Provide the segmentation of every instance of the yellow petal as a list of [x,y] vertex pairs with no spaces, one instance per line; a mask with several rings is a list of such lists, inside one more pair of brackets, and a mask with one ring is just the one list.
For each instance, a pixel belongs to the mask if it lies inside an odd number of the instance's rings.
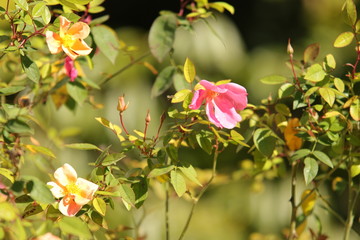
[[59,17],[60,21],[60,36],[63,37],[64,35],[68,30],[71,23],[66,17],[61,16]]
[[75,38],[85,39],[89,34],[90,32],[90,28],[86,23],[82,22],[78,22],[76,23],[70,27],[70,28],[67,32],[68,35],[72,35]]
[[92,49],[87,45],[85,41],[78,39],[77,39],[71,47],[71,50],[77,54],[83,56],[85,56],[91,53]]
[[77,59],[76,58],[79,54],[76,53],[69,48],[64,46],[63,44],[62,47],[62,48],[65,53],[73,60]]
[[61,40],[59,35],[51,31],[47,31],[46,34],[46,40],[49,50],[52,54],[56,54],[60,52],[61,52]]

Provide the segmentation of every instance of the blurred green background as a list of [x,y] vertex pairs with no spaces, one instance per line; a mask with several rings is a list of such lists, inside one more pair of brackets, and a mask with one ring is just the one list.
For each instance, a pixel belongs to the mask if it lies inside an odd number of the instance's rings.
[[[286,52],[287,40],[291,38],[295,59],[301,61],[303,52],[307,45],[314,43],[320,43],[319,60],[331,52],[335,57],[339,69],[337,73],[341,78],[347,69],[343,64],[355,61],[355,54],[352,48],[336,49],[332,45],[337,35],[350,29],[344,22],[341,14],[342,0],[256,0],[252,1],[234,0],[229,2],[235,6],[235,15],[225,14],[209,20],[212,30],[203,22],[196,22],[193,33],[179,29],[176,34],[174,58],[178,64],[183,64],[187,56],[192,60],[201,79],[212,81],[231,79],[247,88],[250,103],[259,104],[263,98],[277,95],[276,87],[264,85],[258,80],[267,75],[278,74],[291,77],[291,72],[284,63],[289,59]],[[64,143],[88,142],[102,147],[110,145],[115,152],[120,146],[112,132],[99,124],[94,117],[103,116],[118,125],[117,98],[124,94],[129,107],[124,116],[127,128],[143,130],[147,109],[151,112],[150,136],[156,133],[160,116],[170,104],[166,96],[176,92],[173,88],[158,98],[151,98],[151,88],[156,76],[141,64],[136,64],[128,70],[114,78],[102,87],[101,91],[94,92],[96,102],[103,104],[103,108],[95,109],[88,104],[78,107],[74,113],[63,106],[57,111],[51,101],[33,110],[46,131],[38,129],[36,135],[41,144],[52,149],[56,152],[57,159],[50,161],[39,156],[27,155],[22,174],[32,174],[36,172],[43,181],[49,181],[48,167],[56,168],[66,162],[72,164],[81,177],[86,177],[92,169],[88,164],[97,158],[98,152],[74,150],[62,147]],[[185,238],[193,240],[214,240],[218,239],[235,240],[249,239],[254,240],[268,240],[283,239],[282,232],[289,225],[291,212],[290,203],[290,180],[287,173],[281,178],[274,176],[261,176],[251,179],[244,176],[241,166],[246,165],[244,150],[237,153],[235,148],[230,148],[220,155],[217,180],[209,189],[196,207],[193,219]],[[161,9],[178,11],[179,1],[122,1],[120,9],[114,5],[114,0],[107,0],[105,14],[110,14],[110,20],[105,23],[115,29],[121,41],[129,45],[136,46],[135,56],[139,56],[148,50],[147,39],[148,30]],[[129,212],[123,206],[119,198],[114,211],[109,208],[107,218],[110,227],[131,226],[145,214],[139,231],[150,240],[164,239],[164,188],[156,182],[150,195],[143,208]],[[94,55],[94,69],[84,68],[86,76],[98,84],[107,76],[129,63],[129,57],[121,51],[114,65],[99,53]],[[177,239],[184,224],[190,209],[190,202],[172,195],[170,202],[170,221],[171,239]],[[323,232],[333,239],[342,239],[342,224],[320,206],[316,206],[315,211],[323,224]],[[212,158],[199,149],[195,151],[183,151],[183,157],[200,167],[200,177],[207,178],[206,170],[210,167]],[[150,56],[145,59],[159,71],[168,64],[167,59],[161,64]],[[332,203],[341,215],[345,213],[346,205],[338,195],[339,201]],[[312,228],[317,229],[316,219],[312,218],[308,223]],[[324,186],[323,192],[325,197],[329,197],[328,186]],[[300,196],[305,186],[298,186]],[[125,230],[124,235],[132,235],[131,230]],[[301,172],[299,172],[300,185],[302,181]],[[139,159],[133,159],[137,163],[141,163]],[[353,239],[359,239],[354,233]],[[308,235],[302,239],[311,239]]]

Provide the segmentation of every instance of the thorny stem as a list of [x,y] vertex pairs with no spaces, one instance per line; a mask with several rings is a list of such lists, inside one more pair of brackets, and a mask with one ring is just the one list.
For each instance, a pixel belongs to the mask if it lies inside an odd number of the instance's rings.
[[161,129],[164,121],[166,117],[165,111],[162,115],[161,114],[159,129],[158,127],[157,133],[154,139],[154,143],[156,143],[157,139],[158,140],[160,132]]
[[120,74],[132,66],[136,63],[140,61],[144,58],[150,55],[151,53],[148,51],[136,59],[132,60],[131,62],[120,69],[114,73],[104,79],[99,85],[101,86],[108,82],[109,81],[116,76]]
[[212,174],[210,178],[206,184],[204,186],[200,192],[197,197],[193,198],[193,203],[188,217],[185,225],[183,229],[179,238],[179,240],[183,239],[184,236],[190,224],[194,211],[196,205],[204,193],[205,193],[209,186],[212,182],[216,175],[216,168],[218,157],[219,152],[218,147],[218,143],[216,143],[215,148],[214,156],[213,159]]
[[291,196],[290,200],[292,208],[291,219],[290,225],[290,229],[289,240],[297,239],[296,226],[296,218],[298,206],[296,204],[296,175],[298,163],[299,162],[295,161],[292,164],[292,169],[291,167],[292,172],[291,177]]

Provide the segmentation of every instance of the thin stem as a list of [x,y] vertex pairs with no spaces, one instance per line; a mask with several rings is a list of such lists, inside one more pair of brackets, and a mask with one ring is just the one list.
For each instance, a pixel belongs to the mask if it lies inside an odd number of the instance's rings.
[[290,200],[292,208],[291,218],[290,227],[290,231],[289,240],[297,239],[296,226],[296,218],[298,206],[296,204],[296,177],[297,165],[298,167],[297,161],[294,161],[292,164],[291,186],[291,196]]
[[184,236],[190,224],[195,208],[196,205],[202,196],[206,191],[216,175],[216,170],[218,155],[219,153],[218,148],[218,144],[216,144],[215,147],[215,151],[213,160],[212,173],[211,177],[210,178],[206,184],[202,189],[196,198],[193,199],[193,203],[188,217],[185,225],[183,229],[179,238],[179,240],[183,239]]
[[293,59],[293,51],[291,46],[290,43],[290,38],[288,41],[288,46],[290,46],[291,47],[291,51],[289,51],[290,60],[291,68],[292,72],[296,82],[296,84],[298,88],[301,92],[303,92],[302,88],[301,88],[299,80],[295,71]]
[[103,85],[109,81],[116,76],[120,74],[132,66],[136,63],[140,61],[144,58],[150,55],[151,54],[149,51],[147,52],[136,59],[133,60],[128,64],[114,73],[104,79],[99,85],[101,86]]
[[348,184],[349,182],[348,191],[348,206],[347,217],[346,221],[345,228],[344,240],[349,240],[350,238],[350,234],[353,223],[354,215],[353,211],[354,205],[353,201],[355,201],[355,199],[353,195],[353,183],[351,173],[352,159],[350,156],[349,162],[348,169],[347,167],[348,177]]
[[119,113],[120,118],[120,122],[123,129],[126,134],[129,135],[129,134],[125,126],[123,121],[122,112]]

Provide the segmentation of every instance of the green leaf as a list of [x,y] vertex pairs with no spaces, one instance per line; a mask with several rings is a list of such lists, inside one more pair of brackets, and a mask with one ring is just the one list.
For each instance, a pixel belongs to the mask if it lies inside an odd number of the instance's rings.
[[280,103],[275,105],[275,110],[279,113],[285,116],[286,116],[290,117],[291,115],[291,113],[289,107],[284,104]]
[[337,90],[341,92],[342,93],[343,93],[345,89],[345,85],[343,81],[344,80],[342,80],[339,78],[335,78],[334,80],[334,84]]
[[355,33],[347,31],[349,32],[344,32],[339,35],[336,39],[333,45],[338,48],[344,47],[347,46],[353,41],[354,37],[354,34]]
[[197,134],[196,135],[196,139],[199,145],[204,151],[210,155],[211,154],[213,149],[211,141],[207,135],[201,132]]
[[310,157],[306,157],[308,158],[305,158],[304,163],[305,164],[304,169],[303,171],[306,185],[310,183],[316,176],[318,172],[318,164],[316,160]]
[[101,149],[96,146],[92,144],[86,143],[75,143],[71,144],[66,144],[65,147],[72,148],[72,149],[87,150],[95,150],[102,151]]
[[138,182],[131,185],[135,195],[135,206],[136,208],[140,208],[143,204],[146,199],[147,199],[148,193],[148,187],[147,180],[144,178],[140,178],[142,179]]
[[314,82],[318,82],[323,80],[326,75],[326,74],[321,65],[319,64],[313,64],[308,68],[306,73],[304,77],[307,80]]
[[113,29],[107,26],[103,25],[97,25],[99,26],[94,26],[92,29],[92,33],[97,46],[104,55],[106,57],[114,64],[118,55],[120,47],[120,45],[117,34],[116,33]]
[[17,217],[18,219],[18,209],[13,206],[13,205],[8,202],[0,202],[0,212],[1,212],[0,216],[0,220],[4,220],[9,222],[15,220]]
[[55,200],[52,194],[47,185],[35,177],[33,176],[24,176],[23,178],[28,181],[26,185],[26,187],[29,193],[29,196],[36,201],[43,204],[51,204],[55,202]]
[[281,84],[287,81],[287,78],[283,76],[279,75],[271,75],[260,79],[261,82],[265,84],[272,85]]
[[356,6],[353,0],[346,0],[346,8],[347,16],[349,20],[352,25],[355,25],[357,20],[357,13]]
[[195,169],[191,164],[187,163],[182,166],[179,166],[178,169],[192,182],[200,186],[202,186],[202,185],[199,181],[197,177],[197,173]]
[[13,175],[12,171],[11,171],[8,169],[4,168],[0,168],[0,175],[1,175],[5,177],[13,183],[14,183],[14,179],[15,180]]
[[331,54],[327,54],[325,58],[325,62],[329,68],[330,67],[331,69],[335,69],[336,67],[336,62],[334,56]]
[[27,11],[29,6],[27,2],[27,0],[14,0],[15,4],[25,11]]
[[63,216],[58,222],[58,226],[59,224],[60,229],[64,234],[68,234],[73,235],[80,238],[91,239],[92,237],[87,224],[80,218],[75,217],[71,217]]
[[167,15],[162,15],[156,18],[151,27],[149,31],[149,35],[148,39],[150,50],[154,57],[161,63],[165,57],[170,51],[172,49],[175,37],[175,33],[177,25],[177,18],[175,14],[165,14]]
[[33,133],[33,131],[31,127],[28,124],[21,120],[17,119],[11,119],[5,124],[5,128],[8,132],[15,133]]
[[38,2],[34,7],[32,10],[32,16],[35,17],[41,17],[46,25],[47,24],[50,22],[51,18],[51,14],[48,8],[44,2]]
[[173,82],[172,79],[174,75],[176,72],[176,68],[172,66],[168,66],[162,70],[156,78],[151,91],[151,95],[152,97],[156,97],[160,95],[170,88]]
[[80,82],[76,81],[72,82],[68,82],[66,85],[67,90],[69,94],[78,104],[82,105],[83,101],[84,102],[88,95],[88,93],[86,89]]
[[23,86],[11,86],[9,87],[1,88],[0,90],[0,94],[3,95],[8,96],[6,95],[11,95],[21,91],[26,88]]
[[188,58],[187,57],[184,65],[184,75],[185,79],[188,83],[192,83],[194,81],[196,74],[196,72],[194,64],[193,65],[192,61]]
[[28,144],[30,145],[25,145],[26,148],[35,153],[40,153],[44,155],[48,156],[52,158],[56,158],[53,152],[48,148],[42,146],[32,145]]
[[94,207],[97,212],[103,216],[105,216],[106,212],[106,204],[104,200],[101,198],[97,197],[93,199],[93,203],[92,201]]
[[309,155],[312,152],[308,149],[301,149],[297,150],[291,157],[291,160],[294,161],[298,160]]
[[358,99],[354,100],[350,106],[350,114],[352,118],[356,121],[360,121],[360,98],[356,98]]
[[183,89],[181,90],[177,92],[176,92],[171,101],[173,103],[178,103],[184,101],[188,95],[192,93],[192,91],[188,89]]
[[360,174],[360,165],[352,165],[351,168],[351,177],[353,178]]
[[110,154],[107,156],[105,158],[102,162],[101,164],[104,166],[107,166],[115,164],[119,161],[126,157],[126,155],[122,153],[112,153],[114,154]]
[[283,98],[287,97],[292,96],[293,92],[294,94],[295,89],[294,85],[289,83],[284,83],[286,84],[281,85],[278,91],[278,94],[279,98]]
[[38,204],[30,203],[31,204],[27,205],[23,212],[22,217],[23,218],[29,217],[30,216],[35,215],[39,213],[43,212],[43,211],[42,207]]
[[331,108],[333,104],[334,104],[336,95],[335,96],[335,92],[331,88],[327,87],[321,87],[320,89],[319,87],[319,92],[321,96],[330,106]]
[[316,59],[319,53],[320,48],[318,43],[313,43],[315,44],[311,44],[305,49],[303,59],[305,64],[314,61]]
[[22,68],[26,74],[29,79],[37,83],[39,81],[40,77],[40,72],[38,67],[35,62],[32,61],[29,57],[25,55],[21,55],[21,64]]
[[90,3],[90,2],[94,0],[71,0],[72,3],[83,5]]
[[258,128],[254,133],[253,137],[254,143],[257,149],[264,155],[268,157],[269,157],[273,154],[274,148],[275,150],[276,139],[272,134],[271,130],[264,128]]
[[175,168],[175,166],[173,165],[168,165],[170,166],[165,166],[152,169],[149,173],[147,177],[147,178],[151,178],[159,176],[166,174]]
[[223,2],[213,2],[208,4],[209,6],[210,7],[215,9],[222,13],[223,13],[225,9],[233,15],[235,12],[235,8],[231,5],[229,3]]
[[126,208],[129,210],[131,209],[131,206],[134,206],[135,198],[135,194],[131,187],[129,185],[125,184],[120,184],[118,189],[120,194],[120,196],[122,199]]
[[333,163],[332,163],[330,158],[324,153],[320,151],[314,151],[313,154],[315,157],[323,163],[332,168],[333,168]]
[[174,188],[176,193],[177,193],[178,197],[181,197],[186,191],[186,185],[185,180],[181,173],[179,172],[176,169],[170,172],[171,182],[171,183]]

